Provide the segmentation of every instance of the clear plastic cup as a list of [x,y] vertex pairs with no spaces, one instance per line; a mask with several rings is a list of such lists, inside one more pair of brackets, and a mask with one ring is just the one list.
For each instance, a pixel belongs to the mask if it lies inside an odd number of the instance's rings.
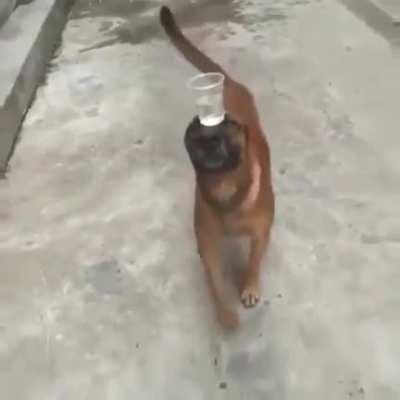
[[196,98],[196,106],[201,125],[206,126],[213,126],[217,125],[223,121],[225,116],[224,102],[223,99],[224,75],[220,73],[202,73],[195,76],[188,80],[187,87],[192,90]]

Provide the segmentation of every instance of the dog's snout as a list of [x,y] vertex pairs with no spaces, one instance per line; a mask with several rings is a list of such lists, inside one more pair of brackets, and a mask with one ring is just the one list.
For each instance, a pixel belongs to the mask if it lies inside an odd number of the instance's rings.
[[209,148],[213,148],[213,149],[218,147],[221,146],[222,141],[220,137],[216,135],[206,139],[208,140],[206,141]]
[[227,156],[227,152],[226,145],[225,141],[220,137],[216,136],[217,137],[214,137],[208,142],[206,151],[211,155],[215,155],[223,158]]

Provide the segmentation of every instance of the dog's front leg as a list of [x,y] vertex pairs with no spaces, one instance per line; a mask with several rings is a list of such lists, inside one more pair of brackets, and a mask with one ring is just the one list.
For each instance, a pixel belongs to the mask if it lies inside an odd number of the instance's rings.
[[262,259],[269,241],[269,229],[253,234],[250,239],[250,254],[246,272],[245,273],[245,277],[243,289],[241,295],[241,301],[246,308],[253,307],[259,302],[260,296],[260,274],[262,263]]
[[219,322],[226,328],[232,329],[237,327],[239,323],[239,319],[237,314],[227,303],[225,296],[225,291],[223,267],[222,247],[223,243],[223,234],[216,217],[212,215],[212,211],[205,209],[209,207],[204,205],[196,208],[195,217],[195,230],[199,254],[206,272],[211,292],[214,299]]

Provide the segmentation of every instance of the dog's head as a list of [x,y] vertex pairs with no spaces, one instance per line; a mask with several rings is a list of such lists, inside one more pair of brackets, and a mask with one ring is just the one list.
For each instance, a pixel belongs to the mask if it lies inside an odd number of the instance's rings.
[[185,136],[185,146],[189,154],[192,163],[196,171],[204,173],[221,172],[230,171],[236,169],[240,164],[244,157],[247,141],[246,129],[238,123],[226,117],[223,122],[216,126],[202,126],[197,116],[187,128]]

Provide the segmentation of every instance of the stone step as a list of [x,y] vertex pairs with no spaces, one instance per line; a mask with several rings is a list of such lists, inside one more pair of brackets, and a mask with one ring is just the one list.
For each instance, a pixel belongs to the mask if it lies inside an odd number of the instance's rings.
[[395,24],[400,24],[400,0],[369,0],[373,3],[384,12],[386,13],[393,22]]
[[17,138],[20,126],[34,96],[37,87],[44,75],[47,64],[59,40],[67,18],[73,0],[35,0],[27,4],[18,6],[0,29],[0,54],[1,58],[0,67],[0,173],[3,174]]

